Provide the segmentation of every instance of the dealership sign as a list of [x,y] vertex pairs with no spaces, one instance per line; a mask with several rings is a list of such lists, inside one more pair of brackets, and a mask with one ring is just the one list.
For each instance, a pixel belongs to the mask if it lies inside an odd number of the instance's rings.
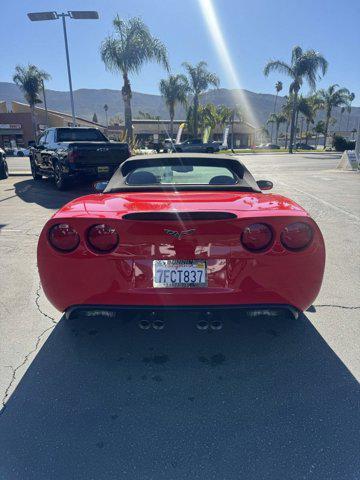
[[20,124],[0,124],[0,129],[21,129],[22,127],[22,125]]

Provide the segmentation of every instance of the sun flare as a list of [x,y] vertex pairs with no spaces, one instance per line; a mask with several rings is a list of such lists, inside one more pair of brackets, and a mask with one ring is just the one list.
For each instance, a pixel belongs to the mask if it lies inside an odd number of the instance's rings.
[[234,65],[220,25],[219,19],[212,0],[198,0],[203,16],[207,25],[208,31],[221,63],[228,80],[230,87],[239,91],[234,96],[234,100],[239,102],[244,111],[249,122],[255,125],[257,123],[256,118],[247,98],[243,91],[237,70]]

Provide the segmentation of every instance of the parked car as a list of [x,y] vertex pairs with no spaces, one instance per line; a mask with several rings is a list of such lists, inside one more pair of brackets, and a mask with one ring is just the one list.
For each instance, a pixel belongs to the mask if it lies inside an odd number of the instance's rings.
[[171,151],[175,150],[174,149],[175,144],[176,140],[174,138],[173,140],[170,138],[166,138],[163,142],[163,150],[165,153]]
[[220,150],[219,145],[212,142],[205,143],[200,139],[194,139],[192,140],[188,140],[179,144],[174,145],[175,151],[177,152],[210,153],[218,152]]
[[268,143],[267,144],[266,143],[264,147],[261,148],[268,149],[280,149],[280,146],[276,144]]
[[197,308],[209,311],[213,308],[238,308],[263,312],[287,310],[296,316],[314,303],[322,284],[325,262],[325,245],[319,226],[304,209],[292,200],[277,194],[267,194],[263,192],[272,189],[272,182],[265,180],[256,181],[246,167],[239,159],[226,155],[172,153],[133,157],[123,163],[109,182],[98,182],[97,191],[102,193],[81,197],[62,207],[44,226],[38,242],[38,266],[42,286],[46,296],[53,305],[68,316],[98,312],[113,315],[126,309]]
[[43,176],[54,177],[56,187],[60,190],[67,188],[71,180],[77,177],[100,178],[110,178],[121,163],[130,157],[131,153],[127,143],[111,142],[96,128],[68,127],[66,128],[50,128],[41,135],[36,144],[30,151],[30,162],[33,179],[40,180]]
[[296,149],[309,150],[315,150],[315,147],[312,146],[305,143],[296,143]]
[[9,173],[8,172],[8,167],[6,159],[6,155],[5,151],[1,148],[0,149],[0,179],[4,179],[8,178]]

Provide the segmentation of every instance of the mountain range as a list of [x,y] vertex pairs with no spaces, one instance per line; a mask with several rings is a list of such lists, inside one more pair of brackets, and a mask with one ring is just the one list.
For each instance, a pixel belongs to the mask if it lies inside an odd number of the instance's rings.
[[[105,124],[105,118],[104,105],[107,104],[109,108],[108,113],[109,118],[119,115],[123,119],[124,109],[120,90],[102,89],[79,89],[74,91],[74,102],[77,116],[91,120],[95,112],[99,122]],[[222,104],[232,108],[241,103],[241,97],[245,95],[256,119],[256,128],[264,125],[269,116],[273,112],[275,95],[251,92],[247,90],[233,90],[221,88],[212,90],[202,95],[201,100],[202,105],[209,102],[218,105]],[[160,95],[153,95],[133,91],[132,104],[133,117],[137,117],[139,110],[164,119],[169,118],[168,110],[163,99]],[[52,90],[48,89],[46,93],[48,108],[62,112],[70,113],[70,107],[69,92]],[[14,83],[0,82],[0,101],[6,101],[9,109],[11,101],[25,102],[21,91]],[[360,119],[360,107],[352,107],[349,122],[349,130],[356,128]],[[185,119],[186,115],[183,107],[179,105],[176,109],[176,118]],[[340,108],[335,108],[332,114],[338,121],[336,129],[338,128],[340,117]],[[348,113],[344,113],[342,121],[342,130],[346,127]],[[285,101],[284,97],[279,95],[277,105],[279,109]],[[324,119],[324,112],[319,112],[318,119]]]

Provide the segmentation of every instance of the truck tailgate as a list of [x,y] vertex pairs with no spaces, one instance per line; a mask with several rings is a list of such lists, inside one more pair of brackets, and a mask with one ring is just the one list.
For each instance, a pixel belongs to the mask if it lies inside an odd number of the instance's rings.
[[131,155],[127,144],[116,143],[88,142],[90,143],[80,142],[78,143],[72,143],[71,148],[75,155],[75,163],[78,165],[119,165]]

